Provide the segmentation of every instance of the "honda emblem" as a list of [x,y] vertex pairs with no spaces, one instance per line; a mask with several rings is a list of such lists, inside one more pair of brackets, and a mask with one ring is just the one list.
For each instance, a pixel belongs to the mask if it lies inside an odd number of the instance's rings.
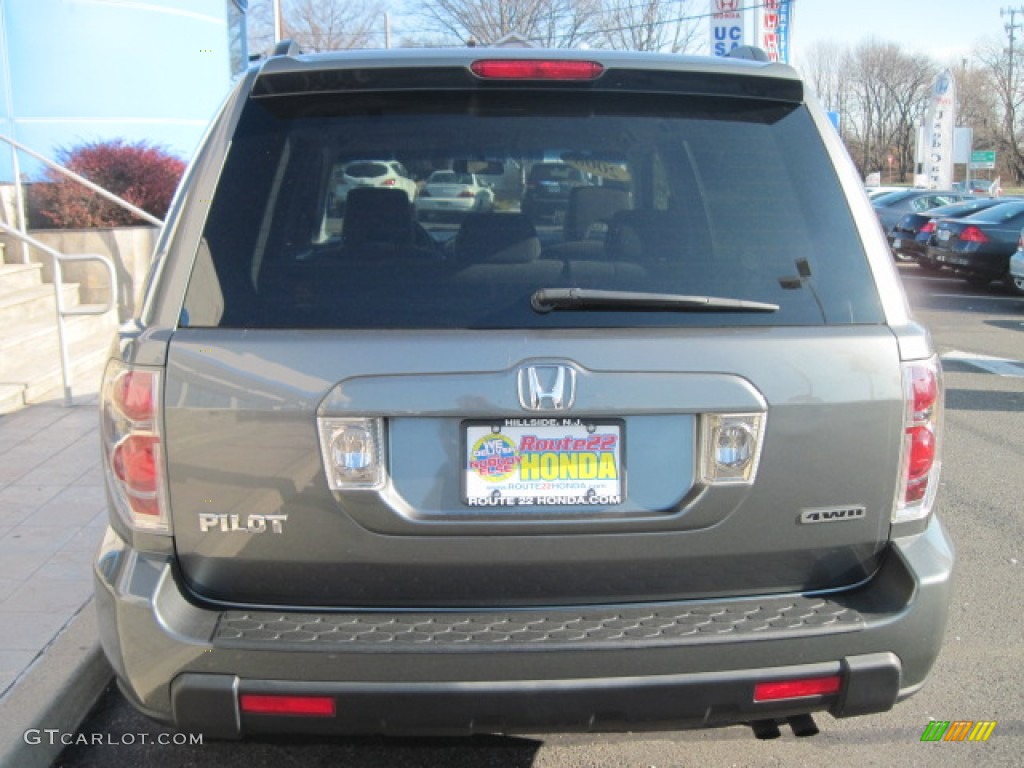
[[518,387],[520,403],[524,409],[536,411],[550,411],[567,410],[571,408],[575,399],[575,370],[569,366],[559,365],[526,366],[520,370],[518,376]]

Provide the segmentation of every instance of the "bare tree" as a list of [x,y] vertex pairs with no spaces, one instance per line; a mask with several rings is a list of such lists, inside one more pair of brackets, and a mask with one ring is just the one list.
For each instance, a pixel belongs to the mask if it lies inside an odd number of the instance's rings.
[[706,46],[706,40],[698,34],[700,30],[698,22],[690,8],[690,0],[671,2],[664,0],[603,0],[598,22],[595,44],[613,49],[678,53],[696,53],[701,46]]
[[416,8],[416,13],[426,25],[428,32],[439,33],[454,43],[463,43],[471,39],[483,44],[490,44],[514,32],[534,44],[545,47],[569,47],[588,42],[592,35],[592,24],[597,6],[595,0],[422,0]]
[[977,57],[989,74],[998,105],[1000,129],[995,136],[995,147],[1008,171],[1018,183],[1024,180],[1024,107],[1024,52],[1019,43],[1011,53],[1010,49],[988,44],[977,51]]
[[248,48],[250,54],[257,55],[268,51],[274,46],[274,32],[273,9],[271,0],[249,0],[246,18]]
[[[374,0],[282,0],[282,36],[294,40],[303,51],[309,52],[368,47],[375,43],[380,46],[383,42],[384,17],[379,3]],[[248,13],[249,47],[252,52],[266,51],[272,47],[274,19],[271,0],[251,0]]]
[[890,166],[888,157],[892,157],[891,172],[902,179],[912,174],[917,125],[926,105],[930,86],[938,70],[937,65],[928,58],[904,53],[897,44],[868,39],[857,46],[848,57],[844,76],[850,87],[845,139],[849,150],[864,174]]
[[828,110],[841,111],[849,98],[848,84],[844,76],[844,71],[848,65],[848,53],[846,49],[832,41],[819,41],[811,45],[802,57],[798,67],[801,71],[806,81],[822,105]]
[[285,36],[294,39],[304,51],[314,52],[343,49],[368,47],[374,37],[382,34],[384,30],[384,16],[379,5],[372,0],[292,0],[286,4],[284,22]]

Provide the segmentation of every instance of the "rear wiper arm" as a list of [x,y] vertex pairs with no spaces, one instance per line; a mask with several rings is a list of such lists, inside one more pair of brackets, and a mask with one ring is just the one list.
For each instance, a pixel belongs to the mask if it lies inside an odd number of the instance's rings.
[[698,311],[758,312],[768,313],[779,311],[779,305],[731,298],[623,291],[616,291],[574,288],[542,288],[533,293],[530,306],[538,313],[546,313],[555,310],[616,310],[693,312]]

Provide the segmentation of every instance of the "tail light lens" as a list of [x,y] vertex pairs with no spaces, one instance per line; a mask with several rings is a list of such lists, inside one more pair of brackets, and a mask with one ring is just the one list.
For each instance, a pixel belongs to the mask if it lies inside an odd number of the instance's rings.
[[921,233],[929,234],[934,232],[936,228],[936,221],[934,220],[930,220],[921,227],[920,232]]
[[322,696],[258,695],[249,694],[243,694],[238,697],[241,712],[248,714],[299,716],[312,717],[333,717],[336,713],[336,706],[333,698]]
[[604,66],[594,61],[564,60],[479,60],[472,63],[470,69],[476,76],[487,79],[506,79],[519,80],[523,79],[546,80],[592,80],[604,73]]
[[464,190],[459,193],[458,197],[463,198],[471,198],[475,197],[474,193],[469,190]]
[[754,690],[754,702],[800,699],[808,697],[833,695],[840,692],[842,685],[842,678],[838,675],[823,677],[756,683]]
[[936,358],[929,361],[905,364],[903,370],[903,382],[905,398],[904,434],[900,473],[900,482],[892,519],[894,523],[922,519],[930,514],[939,481],[943,396],[941,372]]
[[989,237],[975,225],[970,225],[963,230],[959,235],[959,239],[964,242],[984,243],[989,242]]
[[161,388],[161,370],[128,365],[112,360],[105,371],[101,396],[101,423],[104,459],[108,484],[118,513],[131,528],[156,533],[171,533],[167,509],[161,433],[158,416]]
[[381,182],[381,186],[388,187],[392,187],[396,185],[396,180],[388,178]]

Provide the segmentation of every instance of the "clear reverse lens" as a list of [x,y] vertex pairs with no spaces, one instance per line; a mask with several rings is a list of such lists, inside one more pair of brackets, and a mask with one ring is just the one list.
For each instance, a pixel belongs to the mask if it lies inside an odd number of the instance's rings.
[[763,435],[764,414],[704,414],[701,418],[702,428],[702,481],[712,485],[735,484],[751,484],[754,480],[759,459]]
[[325,470],[331,490],[370,489],[382,487],[384,478],[382,440],[383,429],[381,420],[372,418],[319,418],[318,424]]

